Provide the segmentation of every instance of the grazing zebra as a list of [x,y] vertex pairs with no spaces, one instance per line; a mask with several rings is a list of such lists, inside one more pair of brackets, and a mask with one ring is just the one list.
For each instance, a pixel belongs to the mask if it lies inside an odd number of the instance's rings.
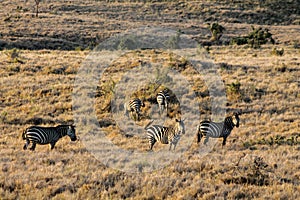
[[208,121],[202,121],[198,127],[197,138],[197,143],[199,143],[200,142],[202,137],[205,136],[206,138],[204,142],[205,145],[208,142],[209,138],[210,137],[215,138],[219,138],[223,137],[223,141],[222,145],[224,146],[226,144],[226,140],[235,126],[238,127],[239,127],[239,115],[238,113],[234,113],[232,116],[226,117],[224,122],[219,123]]
[[163,112],[165,108],[166,109],[166,113],[168,113],[168,102],[170,98],[170,96],[168,92],[168,90],[166,87],[164,90],[160,91],[157,95],[157,97],[156,97],[159,108],[159,110],[160,116]]
[[143,107],[146,105],[138,98],[136,98],[129,101],[129,102],[124,104],[125,113],[124,114],[128,116],[128,113],[129,111],[132,118],[133,116],[134,120],[138,120],[138,121],[140,120],[141,112],[141,107]]
[[166,127],[158,125],[151,125],[150,127],[146,127],[147,133],[147,137],[149,142],[150,152],[157,141],[161,142],[163,144],[170,144],[169,150],[171,150],[172,144],[174,145],[174,150],[180,138],[180,134],[184,134],[185,132],[185,130],[183,120],[177,120],[176,118],[176,123],[175,125],[170,127]]
[[46,144],[50,144],[51,150],[53,149],[57,141],[61,138],[67,135],[69,136],[72,141],[75,141],[77,138],[75,134],[75,126],[71,125],[59,125],[55,127],[46,127],[32,126],[28,128],[23,132],[22,136],[23,140],[27,140],[23,148],[25,151],[27,148],[31,141],[32,142],[32,146],[31,146],[30,150],[34,151],[37,143],[42,145]]

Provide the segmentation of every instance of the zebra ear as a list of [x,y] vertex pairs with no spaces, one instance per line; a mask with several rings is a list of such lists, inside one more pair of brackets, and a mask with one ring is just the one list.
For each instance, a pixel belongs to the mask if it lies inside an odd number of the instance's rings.
[[184,118],[183,120],[175,118],[176,123],[177,122],[182,122],[186,120]]
[[242,110],[240,109],[238,110],[233,112],[233,115],[242,115]]
[[69,125],[70,128],[75,128],[77,126],[73,125]]
[[239,115],[242,115],[242,110],[240,110],[236,113]]

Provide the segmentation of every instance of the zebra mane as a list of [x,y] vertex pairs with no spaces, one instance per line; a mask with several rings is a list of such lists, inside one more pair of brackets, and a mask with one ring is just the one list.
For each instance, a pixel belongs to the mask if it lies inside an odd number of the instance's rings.
[[67,135],[67,131],[70,126],[72,127],[70,128],[74,129],[75,126],[71,125],[59,125],[55,127],[57,131],[60,135],[62,137]]
[[144,128],[145,130],[152,124],[154,120],[151,120]]
[[225,118],[224,125],[227,121],[228,122],[231,124],[227,124],[231,126],[230,128],[232,128],[236,125],[233,123],[233,116],[229,116]]
[[71,126],[71,128],[75,128],[75,126],[73,125],[57,125],[56,128],[59,129],[63,128],[67,128]]
[[57,125],[56,128],[65,127],[74,126],[72,125]]

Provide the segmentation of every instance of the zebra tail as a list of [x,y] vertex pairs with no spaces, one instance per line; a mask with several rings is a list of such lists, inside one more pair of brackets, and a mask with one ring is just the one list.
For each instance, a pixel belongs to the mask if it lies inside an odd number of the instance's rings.
[[145,130],[152,124],[154,120],[151,120],[144,128]]
[[22,139],[25,140],[26,138],[26,130],[24,130],[22,134]]

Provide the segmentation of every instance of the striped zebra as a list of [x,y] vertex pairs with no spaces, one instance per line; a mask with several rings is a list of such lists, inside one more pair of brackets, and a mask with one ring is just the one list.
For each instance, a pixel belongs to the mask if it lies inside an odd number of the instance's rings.
[[167,114],[168,112],[168,102],[170,98],[169,91],[166,87],[165,89],[159,92],[156,97],[157,102],[159,107],[159,110],[160,116],[163,112],[165,108],[166,112]]
[[202,121],[198,127],[197,138],[197,143],[199,143],[200,142],[202,137],[204,136],[206,137],[204,143],[205,144],[208,142],[209,138],[209,137],[216,138],[223,138],[223,144],[222,142],[223,147],[226,143],[226,140],[235,126],[238,127],[239,127],[239,121],[240,121],[238,113],[235,113],[231,116],[226,117],[224,122],[216,123],[217,122],[206,121]]
[[152,125],[148,127],[146,127],[148,142],[149,140],[149,145],[150,149],[149,150],[151,151],[155,143],[158,141],[163,144],[170,144],[169,150],[171,150],[172,144],[174,145],[174,150],[180,138],[180,134],[185,134],[185,129],[183,120],[177,120],[176,118],[176,122],[174,126],[166,127],[158,125]]
[[44,145],[45,144],[50,144],[51,151],[53,149],[57,141],[61,138],[67,135],[69,136],[72,141],[75,141],[77,138],[75,134],[75,126],[71,125],[59,125],[55,127],[46,127],[32,126],[28,128],[23,132],[22,136],[23,140],[27,140],[23,148],[25,151],[27,148],[31,141],[32,142],[32,146],[31,146],[30,150],[34,151],[36,146],[36,144]]
[[136,121],[137,119],[139,122],[141,115],[141,107],[144,107],[145,105],[143,101],[142,102],[139,98],[135,98],[129,101],[129,102],[124,104],[124,108],[125,112],[124,114],[128,116],[128,112],[129,112],[131,117]]

